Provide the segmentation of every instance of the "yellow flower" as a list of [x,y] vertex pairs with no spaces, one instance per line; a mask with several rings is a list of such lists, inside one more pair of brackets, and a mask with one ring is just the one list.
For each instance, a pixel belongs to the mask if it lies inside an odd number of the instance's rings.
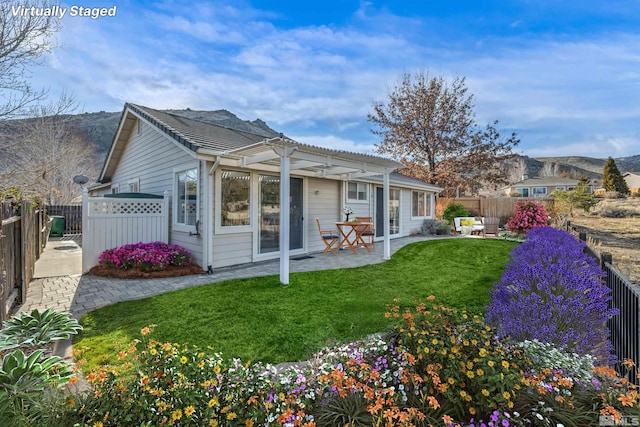
[[215,397],[208,402],[208,405],[210,408],[216,406],[216,407],[219,406],[219,402],[217,398]]
[[178,420],[182,418],[182,411],[179,409],[176,410],[172,412],[171,418],[174,420]]
[[509,368],[509,363],[507,361],[503,360],[501,363],[504,368],[507,369]]
[[94,423],[93,427],[103,427],[103,423],[99,421],[96,421],[98,422]]
[[477,369],[476,373],[478,376],[482,376],[484,373],[485,372],[481,369]]
[[489,360],[487,363],[488,366],[492,367],[496,364],[491,360]]
[[434,338],[432,341],[432,344],[436,345],[438,344],[438,340]]
[[464,397],[468,396],[467,395],[466,391],[462,390],[461,392],[460,390],[460,396],[464,398]]
[[511,401],[509,401],[507,405],[509,408],[513,408],[514,407],[514,403]]
[[471,379],[472,377],[473,379],[475,375],[473,371],[467,371],[466,373],[467,377]]
[[448,383],[452,385],[456,382],[455,381],[454,378],[450,377],[448,379]]
[[509,398],[510,400],[511,394],[507,391],[505,391],[502,395],[504,399],[508,400]]
[[209,426],[212,427],[218,427],[218,421],[216,419],[212,419],[211,421],[210,419]]
[[476,411],[474,407],[470,407],[469,409],[469,413],[472,415],[475,415],[476,413]]
[[485,357],[487,354],[487,352],[485,348],[481,348],[479,351],[479,355],[482,357]]
[[214,373],[218,374],[219,372],[220,374],[221,369],[219,365],[216,365],[213,369]]
[[231,412],[227,414],[227,418],[228,420],[232,420],[236,418],[237,416],[238,415],[234,412]]
[[254,423],[251,419],[246,419],[245,424],[248,427],[253,427]]
[[187,417],[189,417],[194,413],[195,409],[193,405],[189,405],[189,406],[185,408],[184,413]]
[[481,393],[486,397],[488,397],[490,394],[490,392],[486,389],[482,389]]
[[157,350],[154,348],[153,347],[150,351],[151,356],[152,355],[156,355],[157,354]]
[[188,360],[186,356],[182,356],[180,360],[181,364],[186,364]]

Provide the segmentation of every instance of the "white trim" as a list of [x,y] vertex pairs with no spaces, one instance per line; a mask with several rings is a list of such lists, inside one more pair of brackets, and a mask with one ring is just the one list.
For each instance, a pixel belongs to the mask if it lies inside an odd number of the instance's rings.
[[[346,202],[350,204],[364,204],[369,203],[370,197],[370,187],[369,183],[360,181],[350,180],[352,181],[347,181],[346,190]],[[360,194],[359,187],[361,185],[365,187],[365,199],[355,199],[349,198],[349,184],[356,184],[356,197]]]
[[177,179],[179,174],[191,170],[195,170],[197,175],[196,180],[196,202],[195,221],[198,222],[200,218],[200,178],[201,172],[199,162],[191,162],[173,168],[173,195],[172,199],[173,203],[172,210],[172,229],[177,232],[192,233],[196,233],[196,225],[188,225],[184,223],[177,223],[178,213],[178,205],[179,201],[178,196],[179,193],[178,188],[178,181]]
[[[255,200],[257,199],[256,186],[253,182],[257,175],[250,170],[237,168],[223,167],[218,167],[215,172],[215,179],[214,183],[215,193],[215,206],[214,210],[215,214],[214,224],[215,234],[230,234],[245,233],[249,232],[254,234],[256,225],[255,217],[257,213]],[[249,224],[240,226],[222,226],[221,221],[221,217],[222,205],[221,201],[222,191],[221,175],[223,171],[227,171],[240,172],[249,174]],[[256,254],[255,245],[255,237],[253,253]]]
[[[140,179],[139,177],[137,178],[128,180],[127,183],[127,192],[134,193],[139,193],[140,191]],[[130,187],[133,185],[135,186],[135,190]]]
[[[425,219],[433,218],[433,199],[432,201],[433,194],[426,192],[428,191],[410,190],[410,219],[413,221]],[[420,215],[414,216],[414,206],[413,193],[423,194],[423,203],[422,210],[424,213],[424,215]],[[429,203],[429,206],[426,204]]]
[[111,187],[111,194],[119,194],[120,192],[120,185],[119,183],[117,184],[112,184]]

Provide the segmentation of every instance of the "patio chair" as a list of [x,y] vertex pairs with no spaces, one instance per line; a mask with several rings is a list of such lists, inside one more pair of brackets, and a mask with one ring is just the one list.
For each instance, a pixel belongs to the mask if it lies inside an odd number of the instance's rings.
[[340,238],[339,234],[337,230],[322,230],[319,218],[316,217],[315,219],[318,229],[320,235],[326,247],[323,252],[324,256],[329,250],[336,256],[339,248],[334,246],[339,242]]
[[[371,245],[372,248],[375,248],[375,230],[372,225],[368,225],[368,226],[358,230],[357,235],[358,239],[362,241],[366,245]],[[357,216],[356,219],[358,222],[369,223],[373,224],[373,218],[371,217]]]

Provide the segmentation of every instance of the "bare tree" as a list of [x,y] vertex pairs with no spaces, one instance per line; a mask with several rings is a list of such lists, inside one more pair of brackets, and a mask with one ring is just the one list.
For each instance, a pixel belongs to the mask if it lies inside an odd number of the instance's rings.
[[31,107],[28,114],[30,118],[6,122],[3,131],[0,135],[0,145],[7,148],[0,160],[0,181],[6,186],[17,187],[26,190],[35,191],[44,197],[49,203],[65,204],[80,196],[82,188],[73,182],[74,175],[85,175],[94,179],[98,173],[97,153],[94,146],[86,141],[86,137],[71,125],[69,113],[77,108],[77,103],[73,97],[63,95],[57,103]]
[[543,166],[539,172],[539,176],[542,177],[556,177],[560,175],[560,166],[558,163],[546,161],[543,164]]
[[52,36],[61,27],[58,18],[49,16],[38,16],[30,13],[32,7],[39,9],[53,6],[53,2],[48,0],[41,0],[19,1],[0,1],[0,119],[7,119],[21,116],[28,106],[43,99],[47,95],[45,90],[35,90],[28,81],[29,77],[29,67],[37,64],[43,54],[52,49]]
[[521,156],[517,156],[512,160],[505,162],[505,167],[507,171],[507,179],[509,183],[515,183],[522,180],[529,175],[529,168],[527,162],[525,158]]
[[441,77],[429,78],[423,71],[414,76],[406,74],[388,97],[388,103],[376,102],[368,118],[375,126],[371,133],[382,136],[383,140],[377,147],[379,153],[387,154],[406,165],[403,173],[443,187],[447,193],[454,193],[458,190],[468,190],[475,192],[482,183],[496,184],[507,184],[505,169],[499,167],[501,162],[513,156],[511,149],[519,143],[514,132],[508,139],[503,138],[496,129],[497,121],[482,127],[476,122],[472,95],[468,94],[464,78],[456,78],[448,83]]

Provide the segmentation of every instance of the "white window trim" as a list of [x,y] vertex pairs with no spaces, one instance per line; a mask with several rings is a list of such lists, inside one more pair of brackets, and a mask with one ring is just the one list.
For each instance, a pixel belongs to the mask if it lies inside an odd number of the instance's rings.
[[567,187],[563,186],[557,186],[556,185],[555,190],[568,190]]
[[[215,189],[215,198],[214,215],[215,219],[214,224],[215,234],[232,234],[253,232],[255,223],[254,219],[256,206],[255,206],[257,198],[257,185],[253,185],[258,176],[252,172],[253,171],[225,167],[223,168],[219,167],[215,173],[215,181],[214,185]],[[220,214],[222,206],[221,201],[221,177],[223,170],[249,173],[250,178],[249,183],[250,206],[249,213],[249,225],[241,226],[222,226]]]
[[[420,220],[425,219],[432,218],[432,212],[434,201],[431,193],[423,190],[416,190],[412,189],[410,192],[410,216],[411,220]],[[423,216],[413,216],[413,195],[414,191],[416,193],[420,193],[424,194],[423,210],[426,214]]]
[[[352,204],[368,204],[370,198],[369,194],[370,194],[369,184],[364,182],[354,181],[347,181],[346,186],[346,199],[347,203]],[[361,199],[353,199],[349,198],[349,188],[348,188],[351,183],[356,184],[356,196],[358,193],[358,186],[361,185],[365,186],[365,191],[366,195],[365,199],[359,200]]]
[[197,174],[196,185],[196,223],[200,220],[199,216],[200,212],[200,178],[201,172],[198,164],[189,164],[173,168],[173,195],[174,193],[173,201],[172,214],[173,218],[172,223],[172,227],[174,231],[189,233],[196,233],[196,225],[188,225],[177,222],[178,214],[178,186],[177,175],[188,170],[196,169]]
[[[135,193],[139,193],[140,191],[140,178],[135,178],[137,179],[132,179],[127,181],[127,186],[128,191],[126,192]],[[132,191],[131,188],[132,185],[135,185],[136,189],[135,191]]]
[[[547,187],[541,186],[539,187],[532,187],[531,190],[531,195],[534,197],[543,197],[547,195]],[[544,193],[537,193],[535,190],[538,189],[544,189]]]

